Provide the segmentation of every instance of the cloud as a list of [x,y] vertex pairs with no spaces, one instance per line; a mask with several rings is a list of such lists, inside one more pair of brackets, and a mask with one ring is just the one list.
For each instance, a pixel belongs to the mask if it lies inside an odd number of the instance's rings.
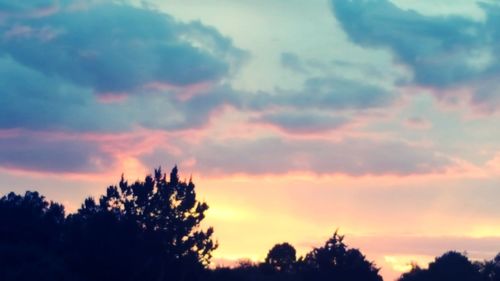
[[52,0],[43,0],[21,1],[16,1],[0,0],[0,15],[9,15],[29,17],[39,17],[51,14],[51,13],[56,11],[58,7],[56,1]]
[[201,127],[207,123],[213,111],[236,98],[233,93],[221,91],[210,92],[190,99],[186,101],[180,100],[176,94],[177,89],[160,91],[147,89],[130,96],[121,96],[113,95],[96,98],[91,89],[75,85],[57,76],[49,76],[21,64],[8,57],[0,57],[0,83],[2,87],[2,101],[0,105],[0,129],[7,129],[19,128],[39,131],[43,130],[60,131],[114,133],[130,131],[139,127],[152,129],[169,130],[178,130]]
[[114,163],[113,157],[101,149],[100,145],[96,142],[72,139],[68,140],[53,138],[40,138],[34,135],[26,134],[0,137],[0,166],[7,168],[48,172],[58,172],[67,173],[71,172],[82,173],[92,173],[105,171],[111,167]]
[[281,65],[286,68],[298,73],[306,73],[308,72],[304,66],[303,63],[297,55],[293,53],[288,52],[284,52],[281,54],[280,61]]
[[[347,236],[348,239],[351,243],[368,251],[393,255],[420,255],[437,256],[442,254],[447,251],[454,250],[462,252],[466,251],[474,258],[490,258],[497,254],[500,246],[500,237],[479,237],[435,236],[388,236]],[[375,239],[379,243],[372,243]]]
[[[230,83],[231,77],[245,60],[247,53],[235,47],[230,39],[223,36],[215,29],[198,22],[179,22],[170,16],[148,8],[137,7],[115,2],[94,2],[78,7],[63,1],[56,3],[44,1],[16,5],[0,0],[5,8],[0,17],[0,83],[2,87],[2,101],[0,105],[0,129],[21,129],[26,132],[117,133],[132,132],[142,128],[165,131],[197,129],[208,124],[213,114],[223,107],[228,106],[260,116],[252,121],[276,126],[291,133],[316,132],[335,129],[352,121],[342,115],[342,110],[362,110],[386,106],[395,100],[394,94],[377,86],[330,76],[313,77],[306,80],[301,89],[254,93],[234,89]],[[17,146],[14,140],[3,140],[3,149],[8,152],[11,145],[20,155],[22,148],[38,156],[31,162],[26,158],[14,159],[7,154],[0,165],[27,169],[56,170],[61,169],[89,171],[93,162],[71,150],[79,148],[93,157],[100,149],[96,143],[80,140],[73,144],[65,141],[52,139],[45,135],[38,141],[24,141],[25,146]],[[268,142],[283,146],[276,157],[284,159],[304,155],[307,161],[290,165],[283,163],[283,169],[269,166],[270,172],[282,173],[286,170],[317,170],[321,173],[331,172],[341,164],[337,164],[331,169],[321,167],[326,161],[306,147],[308,143],[271,139],[234,145],[214,142],[198,147],[192,157],[197,157],[201,169],[208,169],[213,157],[210,153],[221,153],[227,144],[229,163],[237,157],[239,149],[247,149],[256,153],[266,153]],[[67,159],[67,165],[59,166],[45,161],[45,155],[60,145],[69,159],[80,159],[81,167]],[[228,168],[230,173],[244,172],[257,173],[259,162],[249,162],[248,167]],[[284,53],[283,64],[303,63],[300,59],[291,53]],[[309,144],[329,148],[331,144],[313,142]],[[225,168],[226,164],[221,162],[213,167]],[[368,168],[360,167],[360,173],[368,173]],[[304,151],[299,155],[286,151]],[[111,162],[104,153],[104,162]]]
[[[282,107],[307,111],[313,109],[336,110],[356,108],[361,109],[384,106],[394,100],[392,94],[375,86],[334,77],[318,77],[308,79],[300,90],[290,91],[278,90],[274,93],[251,93],[233,89],[228,81],[245,59],[248,53],[235,47],[230,40],[214,29],[199,22],[182,23],[167,15],[154,10],[115,3],[94,2],[77,9],[65,2],[40,1],[27,4],[12,4],[0,2],[5,7],[4,14],[18,16],[6,18],[0,26],[0,69],[5,101],[0,106],[0,128],[19,128],[35,130],[55,130],[117,132],[128,131],[137,127],[165,130],[179,130],[197,128],[206,125],[211,115],[224,105],[229,105],[241,110],[259,111]],[[335,127],[340,120],[332,120],[329,126],[325,116],[315,116],[309,117],[286,117],[311,128]],[[291,120],[285,121],[285,117],[274,114],[263,117],[262,122],[277,124],[292,129]],[[34,17],[22,17],[17,15],[49,8],[54,8],[53,12]],[[302,63],[294,54],[284,53],[284,63]]]
[[244,107],[255,109],[260,109],[272,107],[284,107],[304,109],[320,109],[331,110],[354,109],[364,109],[381,107],[386,106],[394,101],[395,96],[391,92],[374,85],[364,83],[360,83],[352,80],[329,76],[330,77],[316,77],[307,79],[301,89],[296,91],[284,90],[277,89],[276,93],[271,93],[260,92],[253,94],[244,95],[240,104]]
[[2,84],[2,101],[0,105],[0,128],[6,129],[19,128],[34,130],[61,130],[88,131],[117,131],[122,130],[128,125],[123,122],[122,115],[115,111],[112,106],[101,105],[97,103],[90,89],[81,88],[67,83],[58,77],[46,76],[37,71],[22,65],[7,57],[0,57],[0,84]]
[[254,119],[252,121],[272,125],[291,133],[309,133],[329,131],[337,129],[349,123],[350,119],[340,116],[335,116],[323,112],[307,111],[303,112],[299,111],[282,111],[284,112],[266,113],[259,117]]
[[153,10],[118,4],[95,4],[84,10],[63,9],[48,16],[33,18],[8,19],[6,24],[0,26],[2,37],[0,41],[0,52],[27,66],[48,76],[56,76],[76,85],[92,89],[97,93],[131,93],[149,83],[156,82],[180,86],[209,81],[217,81],[231,74],[234,65],[246,56],[244,52],[234,47],[229,39],[222,36],[215,29],[205,26],[198,22],[184,23],[178,22],[169,16]]
[[[434,87],[438,89],[452,89],[466,86],[471,88],[475,105],[488,103],[486,101],[476,102],[485,98],[484,91],[478,90],[479,86],[500,74],[500,58],[498,48],[500,37],[497,27],[500,20],[500,6],[485,4],[480,4],[486,15],[486,20],[482,22],[461,16],[449,15],[425,15],[412,10],[405,10],[386,0],[347,1],[337,0],[332,0],[334,14],[349,37],[354,42],[364,47],[373,48],[386,48],[392,51],[396,60],[410,68],[413,72],[413,83],[421,86]],[[490,92],[496,88],[489,87]]]
[[405,120],[404,125],[410,128],[417,129],[429,129],[432,127],[432,123],[429,121],[420,117],[410,117]]
[[161,150],[149,155],[145,155],[141,158],[147,166],[156,165],[166,159],[180,164],[188,160],[193,167],[188,168],[208,174],[281,174],[293,172],[312,172],[318,174],[346,174],[356,176],[372,174],[382,175],[387,174],[406,175],[437,172],[443,170],[451,163],[446,157],[440,156],[430,149],[412,146],[404,143],[392,141],[378,141],[363,139],[346,139],[338,142],[318,139],[283,139],[276,137],[269,137],[252,140],[234,138],[221,141],[203,140],[198,145],[178,144],[180,153],[173,153],[165,150],[161,153]]

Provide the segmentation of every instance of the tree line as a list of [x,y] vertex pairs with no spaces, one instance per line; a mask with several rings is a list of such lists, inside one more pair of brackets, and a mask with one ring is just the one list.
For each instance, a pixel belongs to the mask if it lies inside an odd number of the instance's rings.
[[[10,193],[0,198],[0,280],[53,281],[167,281],[286,281],[318,280],[359,281],[382,281],[378,267],[364,256],[361,251],[344,244],[344,236],[336,232],[321,246],[313,249],[303,257],[297,257],[295,248],[288,243],[279,243],[270,249],[265,260],[260,263],[240,262],[238,266],[209,268],[212,253],[218,246],[213,237],[213,228],[202,229],[200,225],[208,208],[208,204],[198,201],[193,180],[183,181],[179,179],[177,167],[174,167],[168,176],[159,169],[141,181],[130,183],[122,177],[118,185],[108,187],[105,193],[98,200],[88,197],[76,212],[67,216],[63,205],[50,201],[35,191],[28,191],[22,195]],[[463,253],[449,252],[438,258],[425,269],[415,266],[400,277],[398,281],[441,281],[445,280],[468,281],[500,281],[500,255],[490,261],[472,263]]]

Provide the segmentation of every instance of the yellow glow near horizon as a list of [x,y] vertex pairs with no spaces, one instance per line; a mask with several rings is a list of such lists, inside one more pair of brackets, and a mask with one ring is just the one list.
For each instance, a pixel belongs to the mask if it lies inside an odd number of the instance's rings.
[[435,257],[424,255],[388,255],[384,257],[384,261],[391,266],[394,271],[402,273],[407,272],[411,270],[414,264],[415,264],[423,268],[427,267],[427,266]]
[[[298,174],[252,176],[242,175],[223,177],[208,177],[194,176],[200,198],[210,205],[204,225],[215,227],[215,236],[220,245],[214,253],[215,263],[234,265],[240,260],[263,261],[267,253],[276,243],[289,242],[297,249],[298,256],[303,256],[314,247],[322,246],[337,228],[346,236],[346,243],[351,247],[360,249],[368,259],[375,262],[386,280],[393,280],[411,268],[411,261],[424,267],[437,256],[448,250],[470,251],[471,239],[487,237],[496,237],[500,229],[491,219],[468,215],[457,218],[457,210],[464,210],[462,205],[452,205],[458,190],[456,186],[462,179],[453,177],[429,176],[375,176],[352,177],[344,175],[324,176],[296,173]],[[425,248],[423,241],[446,241],[446,236],[456,240],[446,249]],[[440,190],[424,186],[431,180],[440,186]],[[426,194],[433,197],[419,199],[415,194]],[[396,202],[393,193],[403,191]],[[461,244],[466,239],[468,244]]]

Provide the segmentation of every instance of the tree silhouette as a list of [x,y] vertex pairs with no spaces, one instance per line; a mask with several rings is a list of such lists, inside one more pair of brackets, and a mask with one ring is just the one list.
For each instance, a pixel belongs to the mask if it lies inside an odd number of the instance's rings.
[[478,272],[478,268],[472,263],[469,260],[466,256],[458,252],[450,251],[435,259],[435,261],[429,264],[429,276],[431,280],[452,280],[459,281],[463,280],[472,281],[480,280],[480,276]]
[[427,270],[425,270],[420,267],[416,264],[412,264],[412,269],[408,272],[402,274],[400,278],[398,278],[398,281],[418,281],[429,280],[427,276],[428,274]]
[[500,281],[500,254],[498,254],[490,261],[485,261],[478,264],[480,273],[482,278],[482,280],[489,281]]
[[[210,261],[211,253],[217,246],[212,239],[213,229],[201,230],[199,226],[209,205],[196,200],[195,187],[192,181],[186,182],[179,180],[177,167],[173,167],[168,180],[166,174],[162,174],[161,169],[156,169],[153,176],[147,176],[144,181],[140,181],[130,184],[122,178],[118,185],[108,187],[105,195],[101,197],[98,204],[91,198],[87,198],[78,213],[69,217],[67,244],[78,245],[79,249],[68,256],[73,268],[89,279],[111,280],[195,280]],[[96,259],[89,258],[96,250],[101,255]]]
[[[344,243],[344,237],[336,232],[321,247],[315,248],[304,257],[297,259],[294,247],[288,243],[277,244],[270,249],[264,263],[242,262],[235,268],[219,268],[207,270],[212,251],[218,246],[212,239],[213,229],[202,230],[200,225],[208,208],[207,204],[197,200],[193,181],[179,181],[178,171],[175,166],[168,177],[158,169],[141,181],[130,184],[122,178],[117,186],[110,186],[97,202],[92,198],[87,198],[76,213],[65,217],[64,206],[47,200],[36,192],[27,192],[23,195],[10,193],[0,198],[0,281],[7,281],[70,281],[137,281],[202,281],[307,281],[311,280],[322,281],[328,280],[349,281],[382,281],[377,268],[358,249],[350,248]],[[426,270],[414,265],[409,272],[402,274],[398,281],[500,281],[500,254],[490,261],[472,263],[464,254],[450,251],[435,259]]]
[[87,199],[78,213],[68,217],[64,239],[65,259],[71,271],[82,280],[90,280],[129,281],[141,279],[146,280],[154,280],[154,276],[158,272],[152,268],[146,268],[147,252],[143,245],[143,236],[140,228],[132,221],[118,219],[113,213],[99,208],[93,200]]
[[379,269],[375,267],[373,263],[366,260],[365,256],[357,249],[349,249],[343,241],[345,237],[340,235],[336,231],[332,237],[328,239],[323,247],[313,249],[301,262],[302,270],[308,280],[331,280],[356,281],[360,280],[369,281],[381,281],[382,279],[378,273]]
[[265,260],[265,263],[272,267],[275,270],[281,272],[291,272],[296,261],[296,251],[294,247],[287,242],[281,244],[277,244],[269,251]]
[[60,239],[65,217],[63,205],[47,201],[36,192],[27,191],[23,196],[11,193],[0,198],[0,280],[64,280],[67,274],[60,256]]
[[481,280],[481,276],[479,272],[479,266],[472,264],[465,255],[454,251],[450,251],[437,258],[431,263],[429,265],[428,269],[420,269],[419,267],[415,267],[408,273],[403,274],[398,280],[401,281],[440,281],[444,280],[463,281],[477,281]]

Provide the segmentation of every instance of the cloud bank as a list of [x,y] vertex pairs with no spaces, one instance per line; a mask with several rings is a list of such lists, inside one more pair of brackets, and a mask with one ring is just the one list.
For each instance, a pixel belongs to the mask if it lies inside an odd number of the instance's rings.
[[500,22],[500,9],[498,5],[482,3],[480,7],[486,13],[486,18],[483,22],[457,15],[425,15],[412,10],[407,10],[399,7],[387,0],[355,0],[351,1],[331,0],[333,13],[350,39],[355,43],[367,48],[383,48],[391,51],[397,63],[403,64],[413,72],[413,85],[436,88],[441,95],[449,94],[449,90],[464,88],[472,95],[470,103],[483,111],[495,111],[498,107],[498,98],[493,93],[498,91],[499,86],[496,78],[500,73],[500,61],[499,50],[500,34],[497,27]]

